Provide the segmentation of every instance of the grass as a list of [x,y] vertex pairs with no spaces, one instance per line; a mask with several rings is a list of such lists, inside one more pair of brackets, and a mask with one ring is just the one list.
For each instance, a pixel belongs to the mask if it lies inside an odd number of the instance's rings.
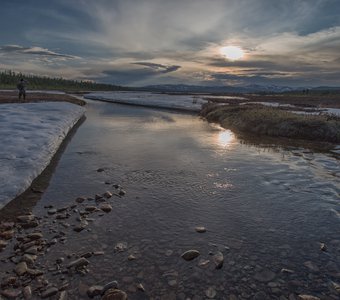
[[206,104],[202,110],[201,115],[211,122],[220,123],[224,128],[228,128],[235,131],[267,136],[310,140],[336,143],[340,143],[340,118],[328,115],[305,115],[295,114],[285,110],[257,105],[226,105],[218,106],[214,104]]

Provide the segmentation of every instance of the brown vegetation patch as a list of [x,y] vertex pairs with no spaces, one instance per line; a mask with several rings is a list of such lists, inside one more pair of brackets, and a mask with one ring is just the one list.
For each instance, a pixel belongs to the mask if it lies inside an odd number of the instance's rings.
[[340,118],[328,115],[302,115],[270,107],[265,107],[261,105],[225,105],[219,106],[212,104],[206,104],[201,113],[208,121],[219,123],[224,127],[237,131],[250,133],[260,135],[301,139],[336,143],[340,142]]

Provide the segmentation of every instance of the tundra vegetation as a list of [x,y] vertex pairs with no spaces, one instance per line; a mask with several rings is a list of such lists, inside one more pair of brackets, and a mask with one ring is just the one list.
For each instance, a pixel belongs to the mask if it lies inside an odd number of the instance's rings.
[[212,103],[204,105],[200,114],[210,122],[214,122],[219,123],[223,127],[231,129],[236,132],[244,132],[252,134],[276,137],[281,137],[319,141],[336,143],[340,143],[340,118],[334,115],[326,114],[297,114],[289,111],[271,107],[267,107],[260,105],[253,105],[249,104],[243,105],[219,105]]

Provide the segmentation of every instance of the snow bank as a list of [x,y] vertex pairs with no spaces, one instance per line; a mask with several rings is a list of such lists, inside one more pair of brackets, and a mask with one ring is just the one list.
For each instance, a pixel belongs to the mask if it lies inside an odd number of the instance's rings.
[[84,98],[95,100],[98,100],[123,104],[127,104],[143,106],[152,107],[180,110],[196,112],[200,112],[202,104],[206,103],[207,101],[202,99],[205,95],[174,95],[157,93],[145,92],[103,92],[97,93],[98,92],[85,95]]
[[5,104],[0,104],[0,138],[1,142],[0,153],[0,208],[27,189],[35,178],[44,170],[57,150],[69,131],[81,117],[86,112],[84,108],[70,103],[62,102],[45,102],[43,103]]

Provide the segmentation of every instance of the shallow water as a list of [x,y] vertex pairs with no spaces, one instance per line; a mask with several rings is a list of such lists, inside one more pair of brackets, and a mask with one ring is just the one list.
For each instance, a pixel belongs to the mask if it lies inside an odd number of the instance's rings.
[[[84,231],[76,233],[55,223],[53,229],[69,232],[66,244],[59,243],[41,260],[51,267],[55,258],[69,254],[103,250],[105,255],[90,257],[90,271],[86,276],[74,275],[71,281],[71,299],[87,299],[85,287],[117,280],[121,289],[127,291],[130,299],[204,299],[208,297],[227,300],[232,294],[239,299],[288,299],[289,295],[310,294],[326,299],[336,299],[333,282],[340,282],[340,167],[338,157],[301,148],[262,147],[241,142],[232,132],[207,123],[193,115],[99,102],[89,101],[87,108],[87,118],[67,147],[44,194],[32,211],[37,215],[47,214],[44,206],[52,204],[57,208],[74,203],[75,198],[82,195],[89,197],[113,189],[106,181],[121,185],[127,193],[123,198],[111,197],[113,212],[101,216],[96,212],[89,217],[94,219]],[[197,249],[202,255],[188,263],[179,256],[188,249]],[[224,253],[224,267],[216,270],[211,257],[218,251]],[[113,249],[117,242],[127,243],[127,251],[117,253]],[[195,233],[195,226],[206,226],[207,233]],[[327,244],[328,252],[320,251],[320,242]],[[137,283],[142,283],[146,292],[136,291]],[[309,260],[318,268],[313,271],[307,267]],[[199,266],[200,260],[211,260],[207,266]],[[137,260],[127,261],[128,254],[134,254]],[[282,268],[291,269],[295,273],[281,273]],[[104,172],[97,172],[97,168],[103,168]],[[68,222],[72,224],[73,216]]]

